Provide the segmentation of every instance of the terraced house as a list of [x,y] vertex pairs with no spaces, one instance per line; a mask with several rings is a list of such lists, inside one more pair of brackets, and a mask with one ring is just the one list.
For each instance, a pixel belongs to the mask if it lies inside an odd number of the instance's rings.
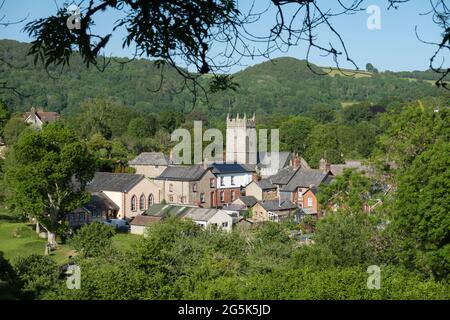
[[216,176],[212,173],[210,168],[206,164],[202,165],[198,164],[199,165],[183,166],[170,166],[165,169],[162,174],[155,178],[155,184],[159,186],[162,191],[161,197],[167,204],[189,204],[208,208],[214,206],[215,202],[214,201],[216,186]]

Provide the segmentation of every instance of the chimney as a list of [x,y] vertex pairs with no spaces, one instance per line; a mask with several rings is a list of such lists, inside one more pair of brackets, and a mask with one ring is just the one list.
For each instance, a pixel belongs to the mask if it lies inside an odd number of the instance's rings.
[[310,184],[309,189],[315,194],[317,190],[317,189],[316,185],[312,184]]

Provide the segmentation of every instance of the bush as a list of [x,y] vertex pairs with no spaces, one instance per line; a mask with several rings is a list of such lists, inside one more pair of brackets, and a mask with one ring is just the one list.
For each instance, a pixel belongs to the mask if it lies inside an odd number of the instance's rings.
[[73,247],[85,257],[96,257],[108,252],[112,249],[112,238],[115,234],[115,230],[110,226],[96,222],[89,224],[84,226],[78,230],[71,240],[70,243]]
[[39,297],[41,294],[50,289],[56,284],[59,274],[57,265],[50,257],[33,254],[32,255],[18,258],[14,264],[14,270],[19,280],[22,291],[27,297]]

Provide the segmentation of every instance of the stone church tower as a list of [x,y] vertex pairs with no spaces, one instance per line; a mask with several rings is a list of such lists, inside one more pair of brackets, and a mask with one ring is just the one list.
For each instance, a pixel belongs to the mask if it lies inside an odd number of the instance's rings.
[[226,141],[226,162],[229,163],[252,164],[256,164],[257,158],[257,143],[256,128],[255,113],[252,118],[247,118],[245,113],[243,118],[240,118],[238,113],[236,118],[230,118],[229,113],[227,116]]

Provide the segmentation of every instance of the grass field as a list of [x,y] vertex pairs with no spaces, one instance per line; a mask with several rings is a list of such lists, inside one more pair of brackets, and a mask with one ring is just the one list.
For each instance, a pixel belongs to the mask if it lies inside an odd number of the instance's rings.
[[355,78],[365,78],[372,77],[372,73],[370,72],[358,70],[339,69],[327,67],[322,68],[322,70],[330,76],[333,77],[337,75],[343,76],[347,76]]
[[[5,258],[13,262],[17,257],[30,255],[31,254],[44,254],[47,239],[40,239],[34,230],[35,225],[16,221],[14,219],[6,210],[0,210],[0,252],[3,252]],[[114,236],[113,241],[114,246],[119,250],[124,251],[128,251],[140,236],[131,234],[118,234]],[[58,248],[51,253],[51,257],[59,264],[63,264],[67,262],[70,256],[75,256],[75,251],[68,244],[58,244]]]

